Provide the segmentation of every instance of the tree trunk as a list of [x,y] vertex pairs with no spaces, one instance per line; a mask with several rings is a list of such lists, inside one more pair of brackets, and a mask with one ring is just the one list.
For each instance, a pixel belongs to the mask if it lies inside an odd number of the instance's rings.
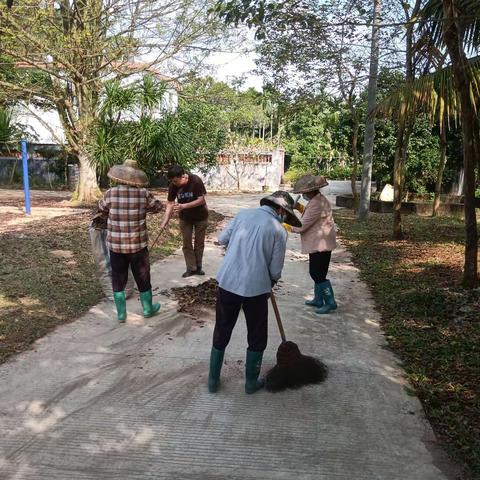
[[376,105],[377,88],[379,53],[379,29],[380,17],[382,5],[381,0],[373,0],[374,10],[373,14],[370,65],[369,76],[367,117],[366,122],[363,161],[363,167],[361,191],[360,201],[358,215],[358,219],[362,221],[366,221],[368,216],[370,204],[372,169],[375,127],[374,124],[375,120],[373,112]]
[[435,187],[435,193],[432,212],[433,217],[437,216],[438,210],[440,205],[441,185],[442,187],[443,175],[447,159],[446,155],[447,149],[447,139],[446,137],[445,122],[442,118],[442,122],[440,134],[440,161]]
[[71,199],[84,203],[87,203],[95,201],[100,197],[101,193],[97,183],[96,171],[95,167],[91,164],[89,156],[84,151],[78,155],[79,163],[79,177],[76,189]]
[[394,176],[393,180],[394,186],[393,215],[393,238],[399,240],[404,238],[402,223],[401,211],[405,178],[405,168],[407,159],[408,147],[410,137],[412,129],[412,125],[404,111],[400,116],[396,144],[396,148],[394,160]]
[[[397,133],[396,146],[394,161],[394,176],[393,181],[394,185],[393,218],[393,238],[399,240],[404,238],[404,234],[402,226],[402,220],[401,211],[404,185],[405,181],[405,171],[407,159],[409,141],[415,120],[415,116],[410,118],[406,110],[408,105],[401,105],[399,115],[399,125]],[[408,8],[407,3],[403,3],[407,25],[406,37],[406,54],[405,58],[406,80],[407,85],[413,82],[415,75],[413,57],[414,53],[413,30],[413,24],[409,23],[411,19],[416,16],[421,4],[420,0],[416,0],[412,11]]]
[[15,158],[15,161],[12,169],[11,172],[9,184],[10,186],[13,182],[15,173],[18,161],[18,158]]
[[405,149],[405,141],[406,125],[405,112],[400,113],[399,124],[397,134],[394,162],[393,181],[394,192],[393,207],[393,238],[398,240],[404,238],[403,234],[401,214],[402,198],[402,181],[404,166],[404,158],[403,153]]
[[235,174],[235,178],[237,185],[237,190],[240,191],[240,176],[239,165],[238,163],[239,161],[238,156],[234,162]]
[[460,97],[463,140],[464,172],[464,201],[465,223],[465,249],[463,283],[464,287],[473,288],[478,284],[478,237],[475,204],[475,174],[477,142],[475,135],[478,131],[478,120],[473,101],[470,96],[470,87],[472,83],[472,77],[464,50],[464,36],[459,24],[458,13],[452,0],[444,0],[443,5],[445,22],[444,29],[444,39],[451,59],[456,89]]
[[358,208],[359,196],[357,190],[356,184],[358,171],[358,143],[359,123],[358,118],[355,114],[353,124],[352,140],[351,141],[353,161],[351,179],[351,185],[353,199],[354,209],[356,212]]
[[475,111],[466,111],[471,105],[469,89],[468,88],[461,93],[462,115],[463,146],[464,164],[464,198],[465,232],[466,236],[465,241],[465,253],[463,282],[464,286],[472,288],[478,284],[478,236],[475,203],[475,165],[476,161],[474,144],[473,140],[474,122],[478,121]]

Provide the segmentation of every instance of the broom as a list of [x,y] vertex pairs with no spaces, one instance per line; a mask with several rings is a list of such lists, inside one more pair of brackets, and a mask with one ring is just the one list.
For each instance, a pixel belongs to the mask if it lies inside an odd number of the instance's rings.
[[296,343],[287,341],[274,294],[272,292],[270,297],[275,314],[282,341],[276,353],[277,363],[266,375],[265,380],[265,387],[268,391],[275,392],[282,391],[289,388],[296,389],[309,384],[317,384],[322,382],[327,378],[328,370],[326,366],[320,361],[312,357],[302,355]]
[[157,243],[159,239],[163,233],[166,227],[163,227],[162,229],[161,227],[158,234],[152,243],[149,247],[149,250],[152,250],[154,246],[156,246]]

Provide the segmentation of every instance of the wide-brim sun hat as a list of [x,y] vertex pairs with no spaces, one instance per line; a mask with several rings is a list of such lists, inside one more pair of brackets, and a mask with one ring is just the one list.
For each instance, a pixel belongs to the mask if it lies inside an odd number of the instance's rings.
[[320,176],[308,175],[304,175],[294,183],[293,193],[297,194],[298,193],[306,193],[314,191],[319,189],[328,185],[328,183],[324,176]]
[[[302,223],[294,213],[293,208],[294,201],[287,192],[278,191],[271,195],[265,197],[260,200],[260,204],[261,206],[265,205],[273,207],[280,207],[284,209],[287,213],[287,217],[284,222],[295,227],[301,227]],[[288,195],[291,199],[291,206],[289,201],[285,198],[284,194]]]
[[144,171],[139,168],[135,160],[127,159],[123,164],[119,165],[115,165],[111,167],[107,175],[110,179],[122,184],[140,187],[144,187],[148,186],[149,181],[147,176]]

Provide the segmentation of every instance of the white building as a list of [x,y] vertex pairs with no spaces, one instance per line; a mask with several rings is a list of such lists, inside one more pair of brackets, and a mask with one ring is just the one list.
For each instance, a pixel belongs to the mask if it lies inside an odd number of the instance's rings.
[[[31,103],[29,104],[17,104],[15,112],[17,121],[28,128],[28,130],[37,138],[36,143],[55,144],[65,144],[65,136],[58,112],[55,110],[45,110]],[[163,99],[162,104],[154,116],[160,118],[164,112],[173,112],[177,109],[178,103],[178,92],[180,89],[180,85],[178,81],[161,73],[156,69],[145,64],[139,63],[128,63],[122,67],[120,74],[124,77],[122,80],[122,85],[128,85],[141,80],[144,74],[149,74],[154,76],[160,80],[165,81],[167,85],[167,89]],[[34,68],[28,65],[20,65],[20,68]]]

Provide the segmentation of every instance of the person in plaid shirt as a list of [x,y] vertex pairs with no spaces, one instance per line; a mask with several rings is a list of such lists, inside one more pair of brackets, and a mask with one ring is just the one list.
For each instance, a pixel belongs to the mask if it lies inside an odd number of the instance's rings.
[[152,291],[150,275],[150,267],[146,218],[146,213],[159,213],[163,207],[161,201],[157,199],[145,188],[148,184],[148,179],[145,173],[137,167],[137,163],[132,160],[126,160],[123,165],[114,165],[106,175],[117,184],[108,190],[98,204],[100,212],[107,217],[107,247],[109,248],[112,273],[112,288],[117,311],[117,317],[120,322],[126,321],[126,302],[125,289],[128,277],[128,269],[130,266],[139,291],[144,317],[150,317],[160,310],[160,303],[152,304]]

